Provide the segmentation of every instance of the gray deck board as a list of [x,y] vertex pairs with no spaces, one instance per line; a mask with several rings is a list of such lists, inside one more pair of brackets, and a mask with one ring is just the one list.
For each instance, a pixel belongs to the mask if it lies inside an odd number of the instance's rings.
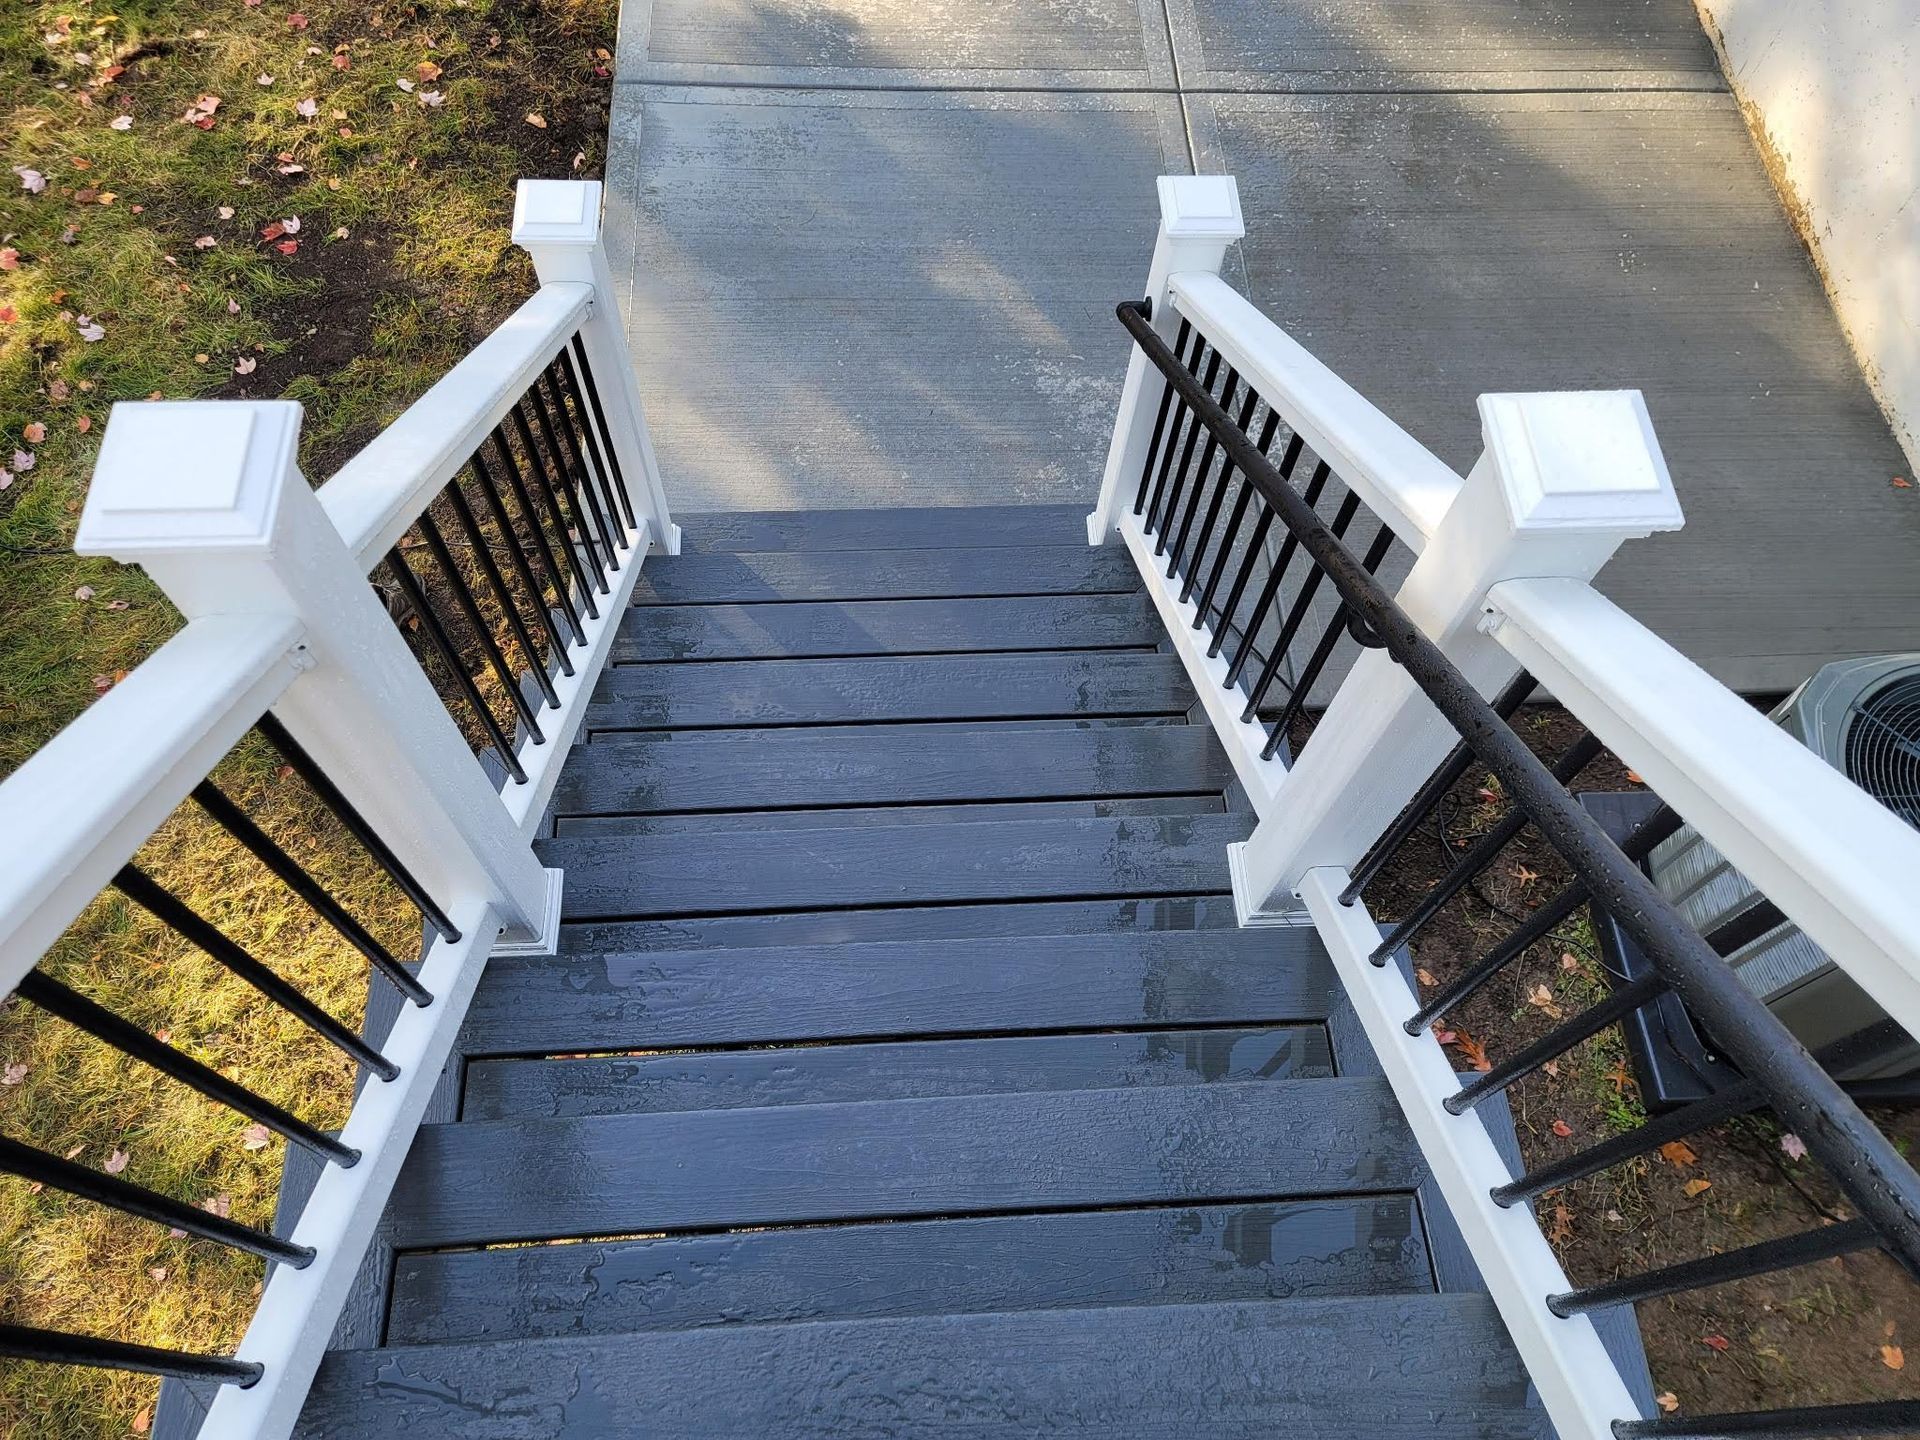
[[623,8],[618,79],[703,84],[863,87],[1132,89],[1172,82],[1169,36],[1159,0],[1072,0],[1043,6],[1000,0],[934,7],[902,5],[895,0],[841,0],[829,7],[798,0],[630,0]]
[[495,1250],[409,1254],[398,1262],[389,1343],[410,1345],[542,1335],[599,1334],[766,1322],[1137,1304],[1429,1292],[1432,1279],[1413,1208],[1406,1196],[1375,1196],[1274,1203],[860,1225]]
[[[1235,929],[1101,935],[1008,935],[996,937],[771,943],[743,949],[613,950],[594,955],[566,946],[558,957],[496,957],[480,981],[459,1042],[465,1054],[545,1054],[614,1049],[656,1049],[849,1039],[1321,1020],[1328,1013],[1338,987],[1318,938],[1303,930],[1247,931]],[[920,935],[943,933],[922,919]]]
[[1253,0],[1167,0],[1183,90],[1316,91],[1372,90],[1719,89],[1723,84],[1711,46],[1688,0],[1535,0],[1529,4],[1491,7],[1474,0],[1346,0],[1338,6]]
[[1191,169],[1180,103],[1170,93],[720,88],[616,85],[608,187],[632,347],[659,459],[673,501],[688,509],[975,505],[1007,502],[1092,503],[1100,481],[1127,349],[1111,306],[1139,290],[1156,228],[1155,177]]
[[982,652],[1093,650],[1123,648],[1152,650],[1164,632],[1148,598],[1141,593],[772,604],[668,605],[630,609],[624,617],[610,656],[615,665],[663,662]]
[[1220,794],[1233,774],[1209,727],[1166,726],[1094,730],[1044,730],[1021,733],[1016,742],[990,728],[927,737],[908,734],[815,736],[788,732],[737,741],[713,741],[696,745],[664,744],[586,746],[570,757],[554,795],[553,810],[560,815],[746,810],[960,801],[1075,799],[1080,797]]
[[1140,590],[1140,577],[1129,554],[1118,547],[1090,547],[1082,541],[1076,545],[898,549],[856,551],[705,554],[649,557],[632,593],[634,605],[774,601],[833,601],[1088,593],[1126,593]]
[[1224,848],[1245,838],[1251,827],[1246,817],[1221,815],[1047,821],[991,822],[919,827],[909,847],[891,829],[755,832],[732,835],[723,849],[695,852],[667,837],[565,837],[536,842],[544,864],[567,870],[562,913],[570,921],[660,916],[1105,896],[1183,895],[1230,889]]
[[692,813],[669,815],[587,815],[556,818],[553,833],[558,836],[611,835],[676,836],[693,845],[733,832],[928,825],[993,821],[1219,813],[1225,809],[1218,794],[1041,802],[1005,802],[911,806],[905,805],[724,813]]
[[1191,98],[1203,167],[1237,174],[1249,233],[1242,247],[1253,301],[1375,403],[1463,473],[1482,446],[1475,396],[1499,391],[1626,387],[1642,389],[1688,520],[1683,532],[1628,543],[1601,576],[1601,589],[1728,684],[1750,691],[1786,690],[1835,654],[1920,648],[1920,492],[1889,485],[1908,468],[1849,353],[1810,263],[1781,212],[1732,99],[1721,94],[1602,94],[1331,96],[1216,95]]
[[838,508],[826,506],[794,510],[763,509],[698,512],[678,517],[684,529],[682,555],[791,553],[804,554],[840,553],[856,561],[861,554],[872,550],[1058,548],[1085,544],[1085,506],[1070,504],[956,505],[950,508]]
[[853,1044],[809,1044],[736,1050],[597,1056],[556,1059],[478,1060],[469,1065],[461,1120],[484,1120],[725,1109],[967,1094],[1251,1082],[1332,1075],[1330,1052],[1323,1027],[1294,1025]]
[[[703,1112],[462,1123],[422,1127],[395,1186],[390,1207],[397,1246],[412,1249],[527,1239],[821,1222],[1412,1190],[1425,1175],[1417,1150],[1384,1080],[1318,1079],[1239,1085],[983,1095]],[[1296,1143],[1302,1126],[1311,1126],[1312,1145]]]
[[557,959],[567,960],[625,951],[640,954],[669,951],[921,941],[934,932],[949,940],[1024,937],[1182,935],[1199,932],[1233,931],[1239,929],[1231,895],[1198,893],[1182,896],[1033,901],[963,906],[874,908],[764,915],[736,915],[562,924]]
[[1195,698],[1177,657],[1155,654],[1077,652],[758,662],[750,665],[693,662],[612,668],[601,677],[585,719],[590,730],[773,726],[814,724],[1126,716],[1183,717]]
[[1435,1435],[1472,1435],[1478,1440],[1537,1440],[1540,1420],[1525,1404],[1525,1381],[1489,1302],[1478,1296],[1400,1296],[1158,1306],[711,1328],[614,1337],[557,1338],[504,1345],[432,1347],[334,1356],[322,1368],[298,1434],[306,1440],[378,1433],[405,1434],[415,1440],[670,1440],[751,1436],[782,1440],[909,1435],[999,1440],[1063,1433],[1116,1440],[1147,1435],[1205,1435],[1211,1440],[1268,1440],[1276,1434],[1312,1435],[1318,1440],[1426,1440]]

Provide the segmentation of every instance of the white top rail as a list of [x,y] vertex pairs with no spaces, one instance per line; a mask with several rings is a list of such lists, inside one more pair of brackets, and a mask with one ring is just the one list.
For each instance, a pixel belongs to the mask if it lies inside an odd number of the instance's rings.
[[1498,623],[1493,637],[1793,921],[1909,1032],[1920,1036],[1920,836],[1851,781],[1582,580],[1512,579],[1491,587],[1487,607]]
[[1418,555],[1461,489],[1462,478],[1215,274],[1181,273],[1171,276],[1168,284],[1180,311],[1385,524]]
[[300,624],[286,615],[219,615],[193,620],[0,784],[0,994],[9,993],[148,838],[293,681],[302,667]]
[[371,571],[474,452],[576,330],[589,309],[595,290],[588,283],[547,283],[319,489],[323,507],[364,569]]

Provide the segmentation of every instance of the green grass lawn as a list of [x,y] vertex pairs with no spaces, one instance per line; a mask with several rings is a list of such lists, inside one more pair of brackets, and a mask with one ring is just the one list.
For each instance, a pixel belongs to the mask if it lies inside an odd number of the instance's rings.
[[[70,554],[72,531],[110,405],[153,397],[295,397],[307,407],[303,467],[317,483],[530,293],[531,271],[507,240],[514,179],[600,173],[615,0],[435,0],[412,4],[213,0],[67,4],[0,6],[0,774],[9,773],[172,632],[179,620],[141,573]],[[270,1220],[282,1153],[231,1115],[16,1001],[0,1014],[0,1131],[256,1224]],[[185,1348],[229,1349],[242,1331],[262,1276],[256,1262],[0,1177],[0,1279],[5,1319]],[[46,960],[46,970],[308,1119],[339,1124],[351,1076],[345,1060],[122,902],[104,899],[76,924]],[[188,807],[150,842],[141,861],[337,1014],[358,1020],[365,965]],[[413,919],[263,747],[243,746],[219,771],[221,781],[401,953],[414,943]],[[156,1383],[136,1377],[0,1363],[0,1433],[44,1437],[123,1436],[149,1427]]]

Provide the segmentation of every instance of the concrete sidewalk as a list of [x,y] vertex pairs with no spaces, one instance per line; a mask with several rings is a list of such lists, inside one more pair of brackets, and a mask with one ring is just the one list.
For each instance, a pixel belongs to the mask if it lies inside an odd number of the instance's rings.
[[1890,484],[1907,471],[1768,182],[1687,0],[1551,0],[1516,11],[1465,0],[1085,0],[952,0],[626,0],[608,182],[637,362],[672,500],[689,510],[1083,501],[1096,490],[1127,346],[1110,310],[1141,286],[1154,227],[1154,175],[1198,169],[1238,175],[1250,232],[1228,273],[1260,306],[1457,468],[1479,451],[1474,396],[1492,390],[1635,385],[1645,391],[1689,518],[1685,532],[1630,546],[1602,579],[1608,592],[1732,685],[1783,690],[1832,655],[1920,647],[1920,493]]

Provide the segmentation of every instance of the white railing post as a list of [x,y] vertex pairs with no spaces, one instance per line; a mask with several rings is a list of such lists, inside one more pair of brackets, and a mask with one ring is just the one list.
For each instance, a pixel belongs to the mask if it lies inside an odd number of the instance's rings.
[[[1160,220],[1144,298],[1151,304],[1151,322],[1169,347],[1175,346],[1179,325],[1167,284],[1175,273],[1219,273],[1228,247],[1245,234],[1236,182],[1232,176],[1162,176],[1157,179]],[[1086,521],[1090,545],[1117,543],[1119,518],[1131,499],[1147,457],[1160,402],[1167,389],[1164,379],[1136,345],[1129,359],[1098,502]]]
[[185,616],[285,614],[299,623],[310,664],[274,706],[275,714],[434,898],[447,910],[487,902],[518,944],[550,943],[558,927],[558,872],[545,872],[366,580],[365,574],[296,466],[301,408],[292,402],[121,403],[113,409],[76,537],[75,550],[140,565]]
[[[1396,599],[1481,694],[1491,696],[1517,673],[1516,661],[1484,632],[1486,592],[1500,581],[1523,577],[1592,578],[1625,540],[1681,527],[1683,517],[1639,391],[1485,395],[1479,401],[1486,449],[1414,564]],[[1307,872],[1319,866],[1352,867],[1455,744],[1457,735],[1402,668],[1381,651],[1369,650],[1356,662],[1280,789],[1272,812],[1230,856],[1236,902],[1243,924],[1295,923],[1304,915],[1299,889]]]
[[615,296],[612,273],[602,238],[602,184],[596,181],[522,179],[518,184],[511,239],[529,254],[541,285],[582,282],[593,286],[594,298],[579,330],[622,477],[626,483],[637,517],[649,525],[650,538],[668,554],[679,554],[682,532],[672,520],[637,386],[635,372]]

